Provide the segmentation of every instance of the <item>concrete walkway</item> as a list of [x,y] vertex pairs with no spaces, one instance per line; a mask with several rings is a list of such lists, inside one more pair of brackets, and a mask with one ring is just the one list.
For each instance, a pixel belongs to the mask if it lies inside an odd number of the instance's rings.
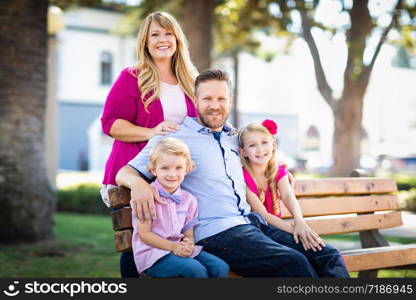
[[384,235],[389,236],[396,236],[400,237],[415,238],[416,240],[416,214],[408,212],[402,212],[402,215],[403,225],[399,227],[388,229],[384,229],[379,231]]

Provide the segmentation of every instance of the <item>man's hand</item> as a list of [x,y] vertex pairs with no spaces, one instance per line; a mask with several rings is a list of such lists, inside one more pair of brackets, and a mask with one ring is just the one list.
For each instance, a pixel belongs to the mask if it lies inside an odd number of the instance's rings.
[[162,205],[166,203],[162,200],[161,200],[159,195],[150,185],[145,179],[143,179],[136,169],[128,165],[127,165],[120,169],[116,176],[116,181],[118,185],[128,187],[131,191],[131,199],[130,203],[133,211],[136,215],[139,221],[143,223],[150,223],[150,221],[156,217],[156,213],[154,204],[154,200]]
[[160,197],[156,189],[151,186],[145,182],[139,182],[131,186],[131,199],[130,203],[133,211],[135,211],[137,217],[141,222],[150,223],[152,219],[156,219],[156,212],[154,202],[156,202],[163,205],[167,204]]
[[[293,175],[293,174],[288,171],[287,175],[288,177],[289,183],[293,191],[295,190],[295,179]],[[280,162],[279,160],[278,165],[284,167],[286,169],[288,169],[288,167],[286,163],[281,161]]]

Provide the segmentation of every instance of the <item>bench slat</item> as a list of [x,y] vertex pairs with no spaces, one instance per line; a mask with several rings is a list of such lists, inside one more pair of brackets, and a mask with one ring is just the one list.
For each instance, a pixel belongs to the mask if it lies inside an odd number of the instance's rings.
[[[380,214],[362,215],[354,217],[337,218],[333,218],[306,220],[309,225],[320,235],[325,235],[354,232],[382,228],[389,228],[402,225],[401,212],[391,212],[393,213]],[[120,252],[125,251],[127,249],[131,249],[131,244],[132,230],[128,228],[127,230],[119,231],[115,233],[116,250]]]
[[356,232],[375,229],[390,228],[402,225],[401,212],[390,212],[392,213],[360,215],[352,217],[334,218],[310,219],[306,219],[306,221],[310,227],[316,231],[320,235],[326,235],[346,233]]
[[[296,180],[295,189],[295,193],[298,197],[307,196],[330,195],[343,195],[366,194],[374,194],[391,193],[397,191],[397,186],[393,178],[321,178],[319,179],[300,179]],[[111,207],[117,208],[127,206],[129,206],[130,196],[130,190],[122,186],[113,188],[108,191]]]
[[111,212],[112,221],[113,225],[113,229],[114,231],[118,231],[132,228],[132,209],[129,207],[125,207]]
[[[335,198],[307,199],[303,199],[299,200],[304,217],[339,214],[359,213],[388,210],[395,210],[399,209],[398,198],[396,195],[382,195],[378,196],[364,196]],[[131,207],[124,207],[111,213],[113,224],[113,230],[118,231],[125,229],[132,228],[131,217]],[[286,207],[282,203],[282,218],[289,218],[291,216]],[[324,225],[315,225],[319,227]],[[384,227],[376,227],[379,228],[386,228]]]
[[397,246],[379,247],[346,251],[343,252],[344,257],[347,267],[350,272],[357,271],[379,269],[401,266],[412,264],[416,264],[416,243],[411,245]]
[[108,190],[108,194],[111,207],[116,208],[124,207],[130,205],[130,189],[127,188],[123,186],[119,186],[121,187],[115,187]]
[[132,230],[130,229],[126,229],[128,230],[119,231],[114,234],[114,239],[115,243],[116,251],[121,252],[133,251],[132,250]]
[[300,179],[295,181],[295,193],[298,197],[305,196],[332,195],[344,195],[389,193],[397,191],[397,186],[393,178],[322,178],[318,179]]
[[[373,195],[371,196],[338,197],[318,198],[302,198],[298,200],[301,207],[303,215],[306,217],[314,216],[359,213],[401,209],[400,207],[397,195]],[[288,218],[292,216],[282,202],[282,218]]]

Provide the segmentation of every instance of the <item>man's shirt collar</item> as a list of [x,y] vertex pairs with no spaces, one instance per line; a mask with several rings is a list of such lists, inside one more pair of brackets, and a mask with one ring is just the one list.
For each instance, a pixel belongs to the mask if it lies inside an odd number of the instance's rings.
[[[213,132],[211,129],[204,126],[197,121],[197,118],[189,117],[190,116],[186,117],[184,121],[184,125],[185,125],[194,131],[205,134],[211,133]],[[231,135],[232,129],[231,127],[226,124],[223,127],[222,132],[228,133],[228,135]]]

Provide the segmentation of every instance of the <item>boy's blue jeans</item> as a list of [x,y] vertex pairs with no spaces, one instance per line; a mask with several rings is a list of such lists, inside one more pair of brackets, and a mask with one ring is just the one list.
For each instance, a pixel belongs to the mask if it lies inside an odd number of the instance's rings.
[[321,251],[305,250],[300,242],[296,244],[293,238],[293,235],[263,223],[253,215],[248,215],[252,224],[240,225],[236,226],[200,241],[196,244],[203,246],[205,250],[223,259],[227,262],[232,270],[246,277],[331,277],[348,278],[349,274],[345,266],[343,259],[337,249],[327,244]]
[[201,251],[195,258],[187,257],[180,257],[171,253],[161,258],[151,267],[144,272],[151,277],[174,277],[197,278],[202,278],[213,277],[220,278],[227,277],[229,273],[229,266],[221,259],[205,251]]

